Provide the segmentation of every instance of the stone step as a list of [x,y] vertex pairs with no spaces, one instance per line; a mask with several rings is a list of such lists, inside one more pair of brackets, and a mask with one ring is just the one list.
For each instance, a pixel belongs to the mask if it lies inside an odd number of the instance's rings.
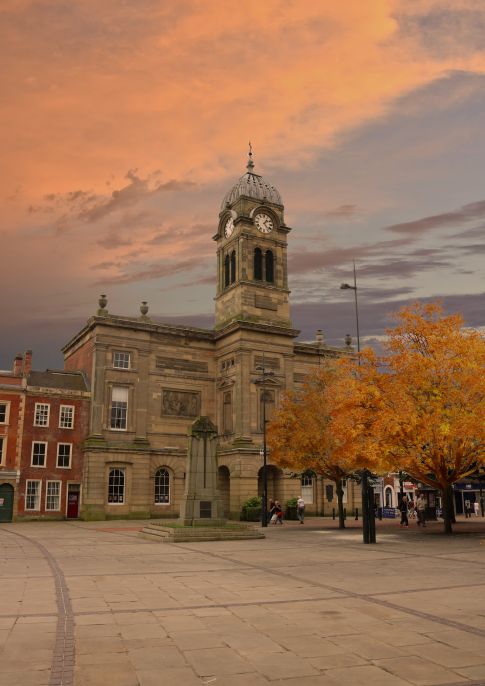
[[255,528],[244,526],[235,528],[213,527],[198,527],[190,528],[186,527],[174,528],[166,526],[159,522],[154,522],[143,528],[139,535],[148,540],[160,542],[190,542],[205,541],[228,540],[243,540],[264,538],[264,534]]

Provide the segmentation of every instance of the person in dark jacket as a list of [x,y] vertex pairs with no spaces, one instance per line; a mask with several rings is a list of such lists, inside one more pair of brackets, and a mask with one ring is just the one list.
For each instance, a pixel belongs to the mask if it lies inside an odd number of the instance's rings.
[[408,505],[409,505],[407,496],[404,494],[399,505],[399,508],[401,515],[400,527],[407,526],[409,526],[408,517]]

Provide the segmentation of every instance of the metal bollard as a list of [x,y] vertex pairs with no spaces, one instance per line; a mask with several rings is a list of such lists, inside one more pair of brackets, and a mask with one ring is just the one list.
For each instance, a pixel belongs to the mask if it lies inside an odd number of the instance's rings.
[[333,508],[332,513],[332,517],[334,521],[336,517],[336,515],[335,508]]
[[358,508],[355,508],[355,520],[358,521],[359,519],[359,513]]

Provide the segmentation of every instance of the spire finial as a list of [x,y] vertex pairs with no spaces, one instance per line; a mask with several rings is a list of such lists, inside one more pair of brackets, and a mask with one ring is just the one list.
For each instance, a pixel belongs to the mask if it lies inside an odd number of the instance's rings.
[[247,168],[248,172],[252,172],[252,170],[254,167],[254,163],[252,158],[253,154],[252,145],[250,141],[249,140],[248,160],[247,164]]

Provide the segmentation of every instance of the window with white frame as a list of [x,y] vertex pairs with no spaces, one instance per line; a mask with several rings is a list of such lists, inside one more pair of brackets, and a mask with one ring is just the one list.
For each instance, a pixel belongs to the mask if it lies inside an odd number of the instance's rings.
[[0,424],[7,424],[9,419],[9,413],[10,403],[8,402],[0,402]]
[[36,403],[35,407],[34,426],[42,426],[46,427],[49,425],[49,421],[50,405],[46,403]]
[[67,469],[71,468],[72,444],[66,443],[57,443],[57,467]]
[[46,500],[45,507],[46,511],[60,511],[61,481],[47,481],[46,486]]
[[161,468],[156,471],[155,476],[155,504],[169,504],[170,500],[170,482],[169,473],[167,469]]
[[313,478],[313,474],[307,473],[302,475],[301,480],[301,494],[302,498],[306,504],[313,504],[313,495],[314,489],[313,485],[314,481]]
[[74,410],[75,410],[74,406],[68,405],[60,405],[59,424],[59,428],[72,429],[74,426]]
[[7,440],[6,437],[0,437],[0,465],[4,465],[6,457],[6,444]]
[[41,485],[42,481],[38,480],[27,480],[26,484],[25,505],[25,510],[40,510]]
[[130,369],[131,363],[131,357],[129,352],[121,351],[113,351],[113,367],[119,369]]
[[110,428],[114,430],[127,430],[128,399],[129,389],[125,387],[113,386],[111,392],[110,423]]
[[125,485],[125,475],[124,470],[115,468],[109,471],[108,486],[108,503],[115,503],[120,504],[124,503]]
[[47,443],[45,442],[32,442],[32,449],[31,466],[40,467],[46,467]]

